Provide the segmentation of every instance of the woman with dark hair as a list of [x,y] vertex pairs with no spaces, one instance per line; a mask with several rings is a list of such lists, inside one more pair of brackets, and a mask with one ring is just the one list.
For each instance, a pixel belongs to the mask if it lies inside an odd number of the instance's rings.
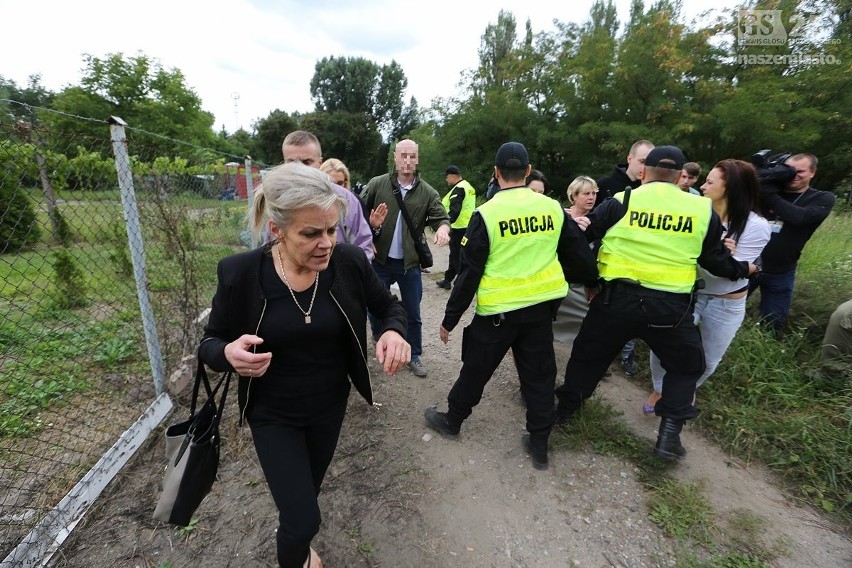
[[546,176],[539,170],[533,169],[525,180],[525,185],[529,188],[538,193],[547,195],[549,192],[549,185]]
[[[750,163],[739,160],[728,159],[718,162],[709,173],[706,182],[701,188],[705,197],[711,199],[713,209],[720,218],[725,229],[723,237],[737,260],[753,262],[759,257],[771,234],[768,221],[759,215],[759,183],[755,169]],[[749,279],[744,278],[736,281],[714,276],[699,267],[699,277],[705,281],[705,287],[698,291],[694,314],[696,325],[700,325],[706,368],[696,384],[696,389],[714,372],[744,319]],[[664,371],[657,356],[652,351],[650,361],[654,389],[642,409],[647,414],[653,414],[661,394]]]

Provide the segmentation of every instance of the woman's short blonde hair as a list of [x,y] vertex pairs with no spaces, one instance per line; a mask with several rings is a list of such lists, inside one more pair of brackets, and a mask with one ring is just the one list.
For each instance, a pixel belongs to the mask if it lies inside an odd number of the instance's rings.
[[573,204],[576,195],[587,190],[597,190],[598,188],[597,184],[594,179],[587,176],[577,176],[569,185],[567,189],[567,196],[571,204]]
[[322,163],[319,169],[329,175],[333,172],[343,173],[344,179],[343,187],[350,188],[350,173],[347,167],[341,160],[334,158],[329,158]]

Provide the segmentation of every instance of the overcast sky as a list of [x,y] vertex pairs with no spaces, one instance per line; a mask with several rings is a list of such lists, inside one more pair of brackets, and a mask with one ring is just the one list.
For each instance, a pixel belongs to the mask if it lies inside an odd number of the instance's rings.
[[[140,52],[184,73],[187,85],[201,97],[203,108],[215,115],[215,128],[232,131],[241,126],[249,130],[252,122],[274,110],[311,112],[309,85],[317,61],[328,56],[364,57],[381,65],[397,60],[410,82],[405,102],[413,95],[421,107],[428,107],[434,97],[456,96],[461,73],[478,65],[478,49],[487,24],[496,22],[500,8],[514,13],[520,36],[529,17],[535,32],[554,29],[553,20],[585,22],[593,0],[527,0],[522,2],[442,0],[426,2],[403,2],[399,0],[206,0],[153,0],[129,2],[98,0],[0,0],[0,75],[24,87],[30,74],[41,74],[43,85],[54,92],[80,81],[84,52],[99,57],[118,51],[130,56]],[[683,0],[687,23],[706,9],[735,8],[740,2],[729,0]],[[628,17],[630,0],[616,0],[621,22]]]

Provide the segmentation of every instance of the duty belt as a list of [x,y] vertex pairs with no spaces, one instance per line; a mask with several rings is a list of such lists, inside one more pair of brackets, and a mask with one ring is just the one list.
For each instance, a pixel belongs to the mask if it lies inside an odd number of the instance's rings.
[[684,293],[670,292],[652,289],[642,286],[638,281],[627,279],[616,279],[604,282],[604,290],[610,293],[616,292],[645,297],[659,298],[688,297],[691,293]]

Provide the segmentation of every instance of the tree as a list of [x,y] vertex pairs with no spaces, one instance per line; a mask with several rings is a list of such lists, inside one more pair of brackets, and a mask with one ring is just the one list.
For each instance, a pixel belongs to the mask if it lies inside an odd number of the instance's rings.
[[41,75],[35,74],[30,76],[26,87],[20,89],[13,80],[8,80],[0,76],[0,99],[7,99],[20,104],[0,102],[0,119],[7,120],[14,123],[21,119],[33,124],[37,123],[36,110],[41,107],[46,107],[50,105],[54,95],[40,84]]
[[320,141],[324,158],[340,158],[352,172],[357,172],[365,176],[375,172],[382,172],[382,138],[372,117],[364,113],[339,112],[317,112],[302,116],[301,128],[309,131],[316,135]]
[[283,111],[276,109],[265,118],[258,119],[253,126],[255,133],[255,158],[267,164],[279,164],[282,160],[282,142],[288,133],[300,128],[298,116],[292,116]]
[[517,40],[516,31],[516,20],[511,12],[500,10],[496,24],[489,24],[486,29],[481,39],[481,45],[479,51],[480,66],[477,76],[477,88],[486,89],[492,87],[501,87],[504,76],[501,68],[504,61],[515,46]]
[[371,116],[381,132],[387,136],[399,130],[397,126],[403,114],[411,115],[411,106],[407,111],[403,101],[403,94],[409,83],[401,67],[396,61],[381,67],[375,63],[360,57],[337,57],[331,56],[318,61],[310,85],[310,91],[317,112],[346,112],[355,114],[362,113]]
[[[193,154],[192,146],[211,147],[215,140],[213,129],[214,116],[201,108],[201,98],[186,84],[184,74],[178,69],[165,69],[160,62],[141,54],[125,58],[122,53],[108,54],[104,59],[88,55],[83,56],[85,66],[80,85],[66,88],[54,98],[54,108],[69,114],[105,120],[110,115],[120,116],[132,128],[137,129],[135,142],[150,146],[163,153]],[[54,129],[70,129],[103,138],[107,132],[102,125],[82,123],[78,120],[58,115],[45,115]],[[147,137],[139,131],[157,133],[158,137]],[[174,143],[162,137],[173,138]]]

